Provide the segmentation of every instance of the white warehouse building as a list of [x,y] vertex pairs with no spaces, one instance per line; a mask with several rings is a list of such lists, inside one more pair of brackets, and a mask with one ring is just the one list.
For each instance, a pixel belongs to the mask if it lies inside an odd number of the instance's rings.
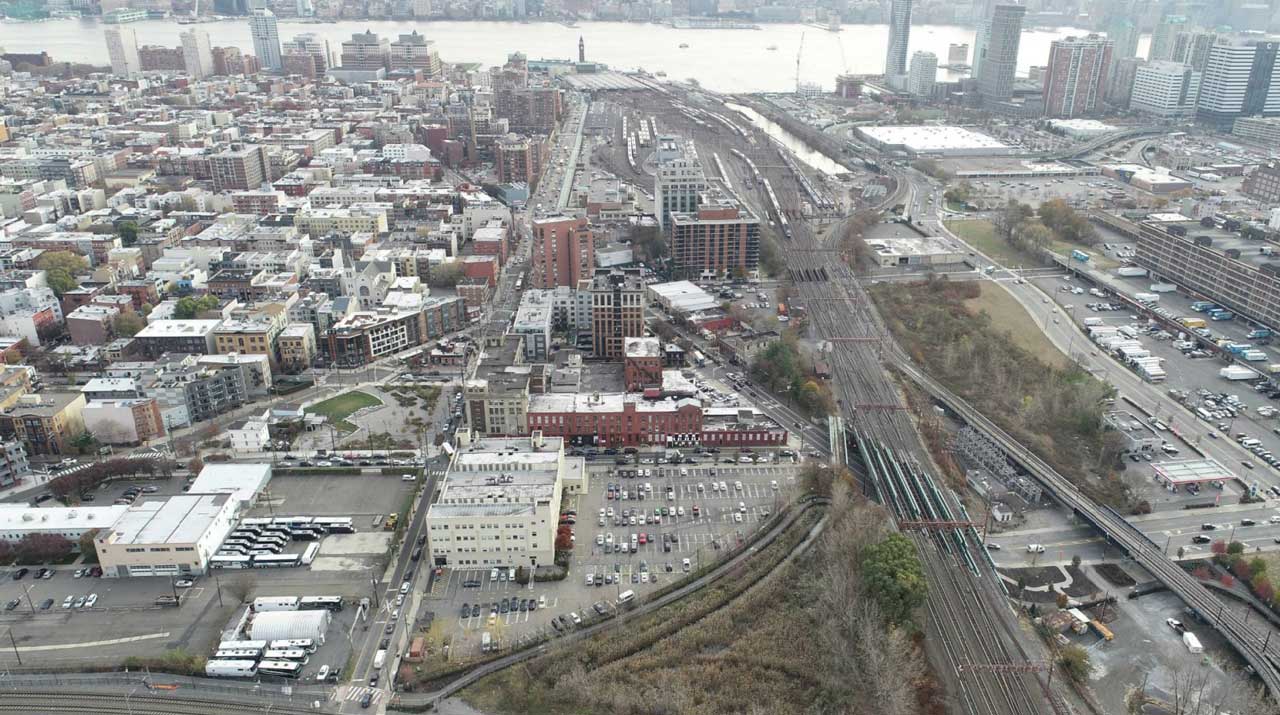
[[459,433],[459,443],[440,487],[439,499],[430,506],[426,517],[433,565],[467,567],[551,565],[554,560],[554,543],[562,491],[567,488],[585,491],[586,482],[585,463],[581,457],[566,457],[562,437],[544,437],[536,430],[530,437],[473,439],[464,432]]
[[45,508],[30,507],[25,504],[2,504],[0,508],[0,540],[19,542],[28,534],[45,534],[61,536],[75,542],[87,531],[95,529],[110,529],[130,508],[124,505],[110,506],[65,508],[61,507]]
[[144,501],[129,508],[112,527],[101,532],[95,539],[95,546],[104,575],[110,577],[202,574],[206,571],[208,560],[233,528],[240,501],[229,494],[185,494],[158,501]]

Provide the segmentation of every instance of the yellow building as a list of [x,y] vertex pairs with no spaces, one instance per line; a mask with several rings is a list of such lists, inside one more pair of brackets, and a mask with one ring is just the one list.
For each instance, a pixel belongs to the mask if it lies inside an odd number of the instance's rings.
[[4,410],[0,415],[0,435],[23,442],[29,455],[62,455],[77,452],[69,443],[85,431],[82,412],[86,402],[84,395],[78,392],[49,392],[22,395],[15,405]]

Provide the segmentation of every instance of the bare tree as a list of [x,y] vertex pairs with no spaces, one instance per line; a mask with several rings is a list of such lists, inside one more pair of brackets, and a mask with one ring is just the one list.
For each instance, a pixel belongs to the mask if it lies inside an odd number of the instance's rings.
[[232,599],[242,603],[246,601],[249,594],[252,590],[253,586],[253,581],[249,576],[242,574],[225,583],[222,588]]

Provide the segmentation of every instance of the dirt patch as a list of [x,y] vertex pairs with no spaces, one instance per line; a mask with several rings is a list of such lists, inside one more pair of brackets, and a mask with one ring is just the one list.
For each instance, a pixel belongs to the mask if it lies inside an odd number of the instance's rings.
[[1077,598],[1094,594],[1100,590],[1097,587],[1079,567],[1069,566],[1065,568],[1072,581],[1071,585],[1061,591],[1072,598]]
[[1137,582],[1133,578],[1118,565],[1108,563],[1095,566],[1094,569],[1101,577],[1113,586],[1122,588],[1134,586]]
[[1039,588],[1063,582],[1066,577],[1058,566],[1047,566],[1045,567],[1010,568],[1001,569],[1001,573],[1015,584],[1021,579],[1026,589]]

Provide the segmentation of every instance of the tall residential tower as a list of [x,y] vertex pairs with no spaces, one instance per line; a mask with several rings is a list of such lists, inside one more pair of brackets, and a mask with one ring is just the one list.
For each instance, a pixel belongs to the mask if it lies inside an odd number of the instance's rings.
[[256,9],[248,20],[255,53],[261,67],[265,69],[276,71],[280,70],[283,65],[280,39],[276,19],[273,13],[267,9]]
[[123,77],[133,77],[141,73],[141,64],[135,30],[129,27],[120,25],[107,27],[105,34],[106,42],[110,61],[112,74]]
[[907,60],[907,55],[911,21],[912,0],[891,0],[890,10],[888,46],[885,64],[885,77],[901,76],[907,74],[908,69]]
[[994,8],[989,22],[981,57],[975,60],[975,64],[980,64],[979,92],[985,102],[1003,101],[1011,98],[1016,68],[1025,7],[1014,5],[999,5]]

